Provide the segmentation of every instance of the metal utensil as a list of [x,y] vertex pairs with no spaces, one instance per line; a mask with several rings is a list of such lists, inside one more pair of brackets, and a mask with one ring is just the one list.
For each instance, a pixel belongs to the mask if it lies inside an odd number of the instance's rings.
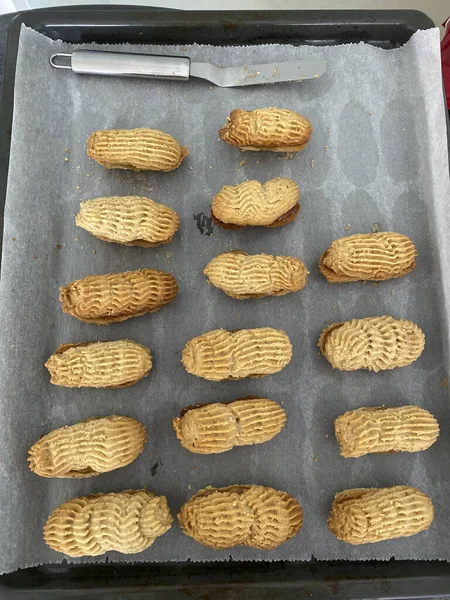
[[78,74],[98,75],[160,79],[180,80],[187,81],[190,76],[205,79],[221,87],[233,87],[281,82],[293,82],[320,77],[326,70],[327,62],[320,59],[309,59],[291,62],[268,63],[255,65],[223,68],[212,64],[206,63],[191,62],[188,57],[178,57],[85,50],[77,50],[71,53],[57,53],[50,56],[50,64],[54,67],[60,69],[68,69]]

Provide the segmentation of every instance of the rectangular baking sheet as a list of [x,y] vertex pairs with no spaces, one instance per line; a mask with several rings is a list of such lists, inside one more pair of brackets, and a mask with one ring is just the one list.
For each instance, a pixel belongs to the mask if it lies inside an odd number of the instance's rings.
[[[63,560],[42,542],[42,527],[49,512],[69,498],[87,493],[145,487],[167,496],[174,516],[183,502],[203,486],[253,482],[285,490],[299,498],[306,515],[301,534],[270,554],[244,548],[215,552],[182,535],[176,524],[145,553],[129,557],[109,552],[108,560],[256,560],[359,559],[449,559],[446,537],[450,514],[446,501],[448,462],[447,330],[448,298],[448,169],[437,30],[417,33],[402,50],[385,51],[362,44],[328,48],[277,46],[227,48],[191,47],[146,47],[145,51],[179,55],[229,65],[320,56],[329,61],[328,74],[303,84],[221,90],[199,80],[182,83],[81,77],[52,70],[47,61],[50,53],[71,48],[23,28],[18,56],[13,134],[5,222],[1,290],[2,339],[1,366],[2,440],[0,497],[5,516],[1,571]],[[27,470],[26,453],[33,442],[52,429],[93,415],[126,414],[140,419],[148,428],[148,443],[142,456],[127,468],[84,481],[42,480]],[[338,541],[327,531],[326,520],[334,493],[349,487],[394,485],[398,483],[414,485],[431,495],[436,507],[436,520],[429,531],[412,538],[353,548]],[[165,269],[176,275],[181,289],[176,301],[156,314],[103,328],[83,324],[60,312],[57,287],[84,275],[144,267]],[[288,414],[287,428],[270,443],[209,457],[191,455],[178,446],[170,422],[182,407],[193,403],[234,399],[251,393],[281,401]],[[422,357],[412,367],[379,374],[334,372],[315,347],[321,330],[332,321],[387,313],[416,321],[426,333],[427,345]],[[259,380],[212,383],[189,376],[180,365],[181,350],[189,338],[217,327],[232,328],[270,326],[285,329],[294,343],[294,359],[280,374]],[[340,457],[333,433],[333,419],[346,410],[364,405],[396,405],[413,402],[431,410],[440,421],[442,433],[437,445],[418,455],[373,456],[350,461]],[[59,343],[125,337],[149,345],[155,358],[152,374],[138,385],[122,390],[72,390],[50,386],[43,364]],[[176,208],[183,223],[172,245],[150,250],[127,248],[101,242],[73,225],[80,200],[112,194],[142,194]],[[328,285],[317,272],[317,259],[333,239],[351,233],[371,231],[374,223],[383,230],[395,229],[413,237],[419,252],[417,269],[406,278],[381,284]],[[278,230],[209,231],[207,218],[212,196],[223,186],[252,178],[263,180],[278,176],[292,177],[299,182],[303,212],[294,224]],[[201,270],[215,254],[238,247],[248,252],[296,255],[312,270],[305,290],[287,297],[237,302],[207,284]],[[85,139],[98,128],[153,126],[170,132],[192,152],[179,170],[169,173],[108,172],[85,156]],[[244,154],[219,142],[216,134],[231,109],[277,105],[294,109],[311,118],[315,131],[307,150],[293,158],[269,153]]]

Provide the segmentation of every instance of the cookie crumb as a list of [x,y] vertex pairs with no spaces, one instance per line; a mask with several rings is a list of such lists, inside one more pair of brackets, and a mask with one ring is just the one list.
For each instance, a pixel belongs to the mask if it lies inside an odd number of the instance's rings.
[[443,388],[447,388],[448,386],[448,378],[444,378],[441,382],[441,385]]
[[380,224],[376,222],[372,224],[372,233],[379,233],[381,230]]
[[246,163],[247,158],[243,158],[245,159],[243,160],[239,163],[239,167],[241,167],[245,165]]
[[350,230],[352,226],[351,226],[350,222],[346,227],[344,227],[345,232],[346,231]]
[[315,167],[315,165],[314,160],[311,160],[311,161],[310,165],[311,163],[311,168],[314,169]]
[[69,159],[66,155],[64,158],[65,163],[66,162],[70,161],[69,160]]
[[318,456],[316,452],[314,452],[313,458],[314,462],[317,462],[318,460]]
[[62,248],[61,244],[57,244],[56,247],[57,249],[61,249]]
[[326,150],[328,150],[329,147],[330,146],[326,145],[322,147]]

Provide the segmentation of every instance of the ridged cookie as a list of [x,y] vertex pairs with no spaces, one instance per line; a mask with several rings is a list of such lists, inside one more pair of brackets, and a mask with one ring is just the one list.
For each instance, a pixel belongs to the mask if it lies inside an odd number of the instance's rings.
[[126,554],[138,553],[150,547],[157,538],[169,530],[173,520],[165,497],[156,495],[148,490],[130,490],[122,492],[105,494],[101,493],[71,499],[60,506],[51,513],[44,527],[44,539],[49,547],[70,557],[94,556],[101,555],[109,551],[116,551]]
[[63,311],[87,323],[102,325],[119,322],[151,312],[155,312],[172,301],[176,297],[178,290],[176,279],[168,273],[149,269],[131,271],[101,275],[93,275],[72,282],[60,289],[60,299]]
[[278,227],[292,222],[299,215],[301,208],[299,201],[300,192],[298,186],[293,180],[285,178],[275,178],[263,184],[255,180],[249,180],[234,186],[224,186],[214,198],[212,204],[212,217],[215,224],[223,228],[234,229],[249,226]]
[[223,329],[214,330],[192,339],[187,343],[182,353],[182,362],[186,370],[192,374],[213,381],[219,381],[229,379],[240,379],[248,377],[261,377],[278,372],[288,364],[292,357],[292,345],[287,334],[283,331],[270,328],[257,328],[253,329],[243,329],[230,332]]
[[53,431],[39,439],[30,449],[28,460],[31,471],[43,477],[50,478],[84,478],[94,476],[126,466],[135,460],[143,450],[146,438],[145,427],[137,420],[123,416],[112,415],[107,417],[91,418],[77,424],[60,428]]
[[203,272],[214,286],[223,290],[227,295],[237,299],[259,298],[267,296],[281,296],[302,289],[305,285],[308,272],[303,262],[296,258],[288,256],[275,256],[264,254],[251,255],[239,250],[221,253],[208,263]]
[[96,237],[104,241],[118,243],[129,246],[152,247],[171,242],[173,237],[179,226],[180,220],[176,211],[164,205],[147,198],[138,196],[113,196],[96,198],[81,203],[79,212],[75,219],[76,225],[83,228]]
[[109,169],[128,169],[138,171],[152,170],[159,171],[170,171],[177,168],[188,154],[188,150],[179,144],[175,138],[168,134],[158,130],[142,128],[127,130],[100,130],[91,134],[88,139],[87,152],[90,157],[103,166]]
[[369,280],[378,281],[401,277],[415,269],[417,252],[412,240],[406,236],[395,232],[381,232],[369,234],[359,234],[346,237],[333,241],[330,247],[321,257],[319,265],[320,271],[330,283],[337,283]]
[[353,545],[372,543],[385,540],[414,535],[429,528],[434,518],[434,509],[431,499],[421,491],[408,486],[396,486],[388,488],[362,488],[346,490],[336,495],[332,507],[328,522],[329,528],[338,539]]
[[249,111],[236,109],[231,112],[227,120],[227,124],[219,131],[219,137],[229,145],[236,146],[243,150],[249,150],[253,151],[266,150],[277,152],[295,152],[303,150],[310,138],[313,130],[310,120],[295,112],[290,110],[275,108],[268,108]]
[[259,444],[270,440],[282,430],[286,420],[286,414],[279,404],[271,400],[259,398],[244,398],[232,402],[198,405],[184,409],[181,414],[180,418],[173,418],[173,426],[177,436],[184,448],[194,453],[201,454],[213,454],[227,451],[236,446]]
[[204,488],[183,505],[178,515],[178,520],[184,532],[198,542],[215,549],[224,549],[242,545],[257,549],[266,550],[273,549],[295,536],[302,527],[303,516],[301,507],[298,501],[287,493],[270,488],[256,485],[236,485],[223,488]]
[[150,352],[148,348],[129,340],[117,340],[119,341],[95,342],[59,345],[55,353],[51,355],[45,364],[50,373],[52,384],[67,387],[121,388],[134,384],[147,375],[153,366]]
[[361,408],[347,412],[337,418],[334,423],[336,437],[339,444],[342,456],[355,458],[371,453],[402,452],[416,452],[425,450],[435,443],[439,436],[439,425],[435,417],[428,411],[417,406],[403,406],[395,408],[369,407]]
[[352,371],[360,369],[365,369],[376,372],[406,366],[418,359],[424,349],[425,337],[422,331],[415,323],[402,319],[397,320],[389,316],[379,316],[360,319],[354,319],[348,322],[332,324],[322,332],[319,341],[320,350],[334,368],[345,371]]

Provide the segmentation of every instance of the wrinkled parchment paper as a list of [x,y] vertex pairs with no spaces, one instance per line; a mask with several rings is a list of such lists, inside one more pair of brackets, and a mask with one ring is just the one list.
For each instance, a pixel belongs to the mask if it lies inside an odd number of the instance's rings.
[[[3,519],[0,540],[0,571],[63,560],[64,556],[45,547],[41,530],[49,513],[65,500],[85,494],[145,487],[167,496],[173,515],[201,487],[253,482],[285,490],[299,498],[304,510],[304,527],[294,539],[269,553],[243,548],[216,552],[183,535],[177,523],[148,550],[138,555],[108,554],[111,561],[257,560],[370,559],[450,559],[448,483],[450,467],[446,346],[449,314],[449,193],[447,147],[439,58],[439,30],[419,32],[401,49],[386,51],[363,44],[320,48],[281,46],[241,47],[124,47],[129,50],[185,56],[226,66],[316,57],[328,60],[328,72],[316,81],[224,90],[194,79],[188,83],[79,76],[50,68],[49,54],[72,49],[24,28],[21,34],[16,77],[14,119],[2,259],[0,382],[0,503]],[[114,413],[136,417],[147,426],[148,442],[142,455],[130,466],[98,477],[79,481],[42,479],[30,472],[26,460],[28,447],[49,430],[93,416]],[[437,513],[430,531],[408,538],[355,548],[338,541],[327,529],[327,517],[335,493],[348,487],[415,485],[431,496]],[[146,267],[168,270],[180,281],[177,300],[157,313],[106,327],[84,324],[60,311],[58,287],[83,276]],[[287,427],[274,440],[259,446],[241,447],[220,455],[196,456],[180,448],[170,422],[183,406],[258,395],[280,401],[288,414]],[[281,373],[261,379],[213,383],[188,375],[180,364],[181,350],[191,337],[219,327],[234,329],[262,326],[283,328],[294,343],[294,359]],[[316,348],[320,331],[331,322],[385,313],[414,320],[425,330],[426,350],[413,366],[382,373],[334,371]],[[432,411],[440,421],[440,440],[427,452],[343,459],[333,434],[333,419],[344,411],[366,405],[395,406],[413,402]],[[60,343],[128,338],[150,346],[155,364],[149,376],[133,387],[118,390],[66,389],[50,385],[44,362]],[[172,244],[154,249],[130,248],[97,240],[73,223],[80,201],[101,195],[146,195],[178,210],[182,225]],[[417,269],[402,279],[381,283],[329,285],[317,271],[318,258],[335,237],[372,231],[373,227],[411,235],[418,249]],[[236,302],[208,284],[201,270],[214,255],[232,249],[299,256],[311,271],[305,290],[285,297]],[[294,224],[278,229],[219,230],[208,222],[211,199],[224,184],[235,184],[250,178],[264,180],[278,176],[294,178],[300,185],[303,210]],[[108,171],[86,157],[86,137],[96,129],[146,127],[166,130],[189,148],[190,154],[179,169],[170,173]],[[315,129],[307,149],[291,159],[275,153],[243,153],[219,141],[217,133],[232,108],[250,109],[267,106],[288,107],[309,117]]]

